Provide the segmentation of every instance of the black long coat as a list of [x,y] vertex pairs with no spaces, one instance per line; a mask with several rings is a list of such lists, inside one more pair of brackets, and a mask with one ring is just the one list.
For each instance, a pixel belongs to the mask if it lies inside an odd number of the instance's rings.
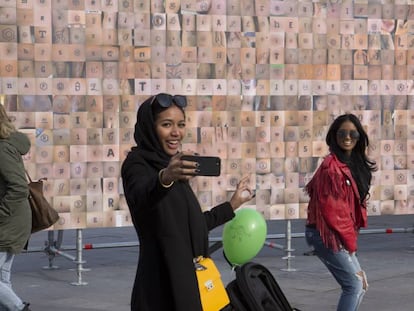
[[148,311],[202,311],[193,261],[194,257],[199,255],[208,256],[208,231],[234,217],[234,213],[228,201],[212,209],[208,212],[202,212],[197,199],[190,186],[187,182],[175,182],[171,188],[165,188],[161,186],[158,177],[158,170],[153,167],[136,152],[131,151],[122,165],[122,175],[124,191],[138,237],[140,242],[138,266],[131,299],[131,310]]

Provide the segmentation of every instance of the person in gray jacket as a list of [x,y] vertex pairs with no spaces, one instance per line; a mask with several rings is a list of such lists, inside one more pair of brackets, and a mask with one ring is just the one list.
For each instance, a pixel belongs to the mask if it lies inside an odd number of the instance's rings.
[[31,233],[32,216],[30,206],[28,200],[29,190],[22,155],[27,154],[31,146],[29,138],[25,134],[18,131],[11,122],[3,105],[0,105],[0,310],[5,311],[29,310],[29,304],[22,301],[17,295],[12,288],[11,279],[11,269],[14,256],[22,251],[27,243]]

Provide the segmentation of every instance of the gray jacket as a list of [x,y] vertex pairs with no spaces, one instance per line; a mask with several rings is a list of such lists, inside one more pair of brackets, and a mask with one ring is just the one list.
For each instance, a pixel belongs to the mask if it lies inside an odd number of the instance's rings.
[[30,150],[30,141],[26,135],[20,132],[16,132],[11,134],[9,138],[5,139],[0,139],[0,252],[9,252],[15,254],[21,252],[30,237],[31,231],[31,211],[28,200],[29,189],[22,157],[25,154]]

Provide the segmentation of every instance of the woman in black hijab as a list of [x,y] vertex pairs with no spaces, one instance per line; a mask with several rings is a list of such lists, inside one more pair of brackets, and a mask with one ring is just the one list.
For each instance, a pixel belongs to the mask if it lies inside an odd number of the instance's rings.
[[248,185],[249,181],[246,176],[240,181],[235,192],[229,202],[225,202],[203,213],[199,203],[188,182],[198,171],[196,162],[183,160],[180,156],[191,153],[179,151],[185,134],[185,115],[186,97],[162,93],[149,98],[139,107],[134,136],[137,146],[132,148],[122,166],[122,175],[124,191],[140,244],[138,266],[131,301],[131,310],[148,311],[202,311],[193,259],[199,256],[209,257],[208,246],[208,231],[230,220],[235,216],[234,211],[254,196]]

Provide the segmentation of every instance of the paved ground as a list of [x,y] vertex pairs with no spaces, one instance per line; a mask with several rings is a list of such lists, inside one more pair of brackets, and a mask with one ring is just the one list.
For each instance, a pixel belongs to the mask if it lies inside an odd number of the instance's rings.
[[[132,228],[82,229],[82,242],[93,246],[92,250],[83,250],[82,255],[84,270],[78,275],[74,259],[76,255],[75,246],[77,242],[75,230],[63,231],[63,255],[58,255],[50,262],[45,252],[41,251],[50,235],[53,240],[57,239],[57,232],[50,233],[42,232],[35,234],[30,243],[29,252],[16,256],[12,277],[15,290],[23,299],[30,302],[33,311],[47,311],[51,310],[70,311],[104,310],[113,311],[128,311],[131,288],[135,272],[138,253],[136,246],[118,246],[122,245],[136,245],[136,236]],[[367,272],[370,287],[359,311],[414,311],[414,236],[412,232],[414,223],[414,215],[405,216],[380,216],[370,217],[370,230],[382,232],[384,228],[394,228],[394,233],[365,233],[361,235],[359,256],[361,264]],[[303,237],[299,234],[292,239],[293,257],[288,261],[282,258],[286,256],[285,251],[276,247],[265,247],[254,260],[263,264],[271,270],[293,306],[305,311],[327,311],[334,310],[339,293],[338,285],[316,257],[303,255],[309,250]],[[234,275],[222,256],[222,248],[212,253],[226,283],[233,279]],[[286,231],[286,221],[273,221],[268,223],[268,233],[276,236]],[[291,221],[292,233],[303,233],[304,229],[302,220]],[[273,239],[268,241],[276,245],[286,244],[286,239]],[[219,238],[221,234],[220,228],[212,232],[211,236]],[[58,266],[53,269],[44,269],[51,265]],[[87,285],[75,285],[80,282]]]

